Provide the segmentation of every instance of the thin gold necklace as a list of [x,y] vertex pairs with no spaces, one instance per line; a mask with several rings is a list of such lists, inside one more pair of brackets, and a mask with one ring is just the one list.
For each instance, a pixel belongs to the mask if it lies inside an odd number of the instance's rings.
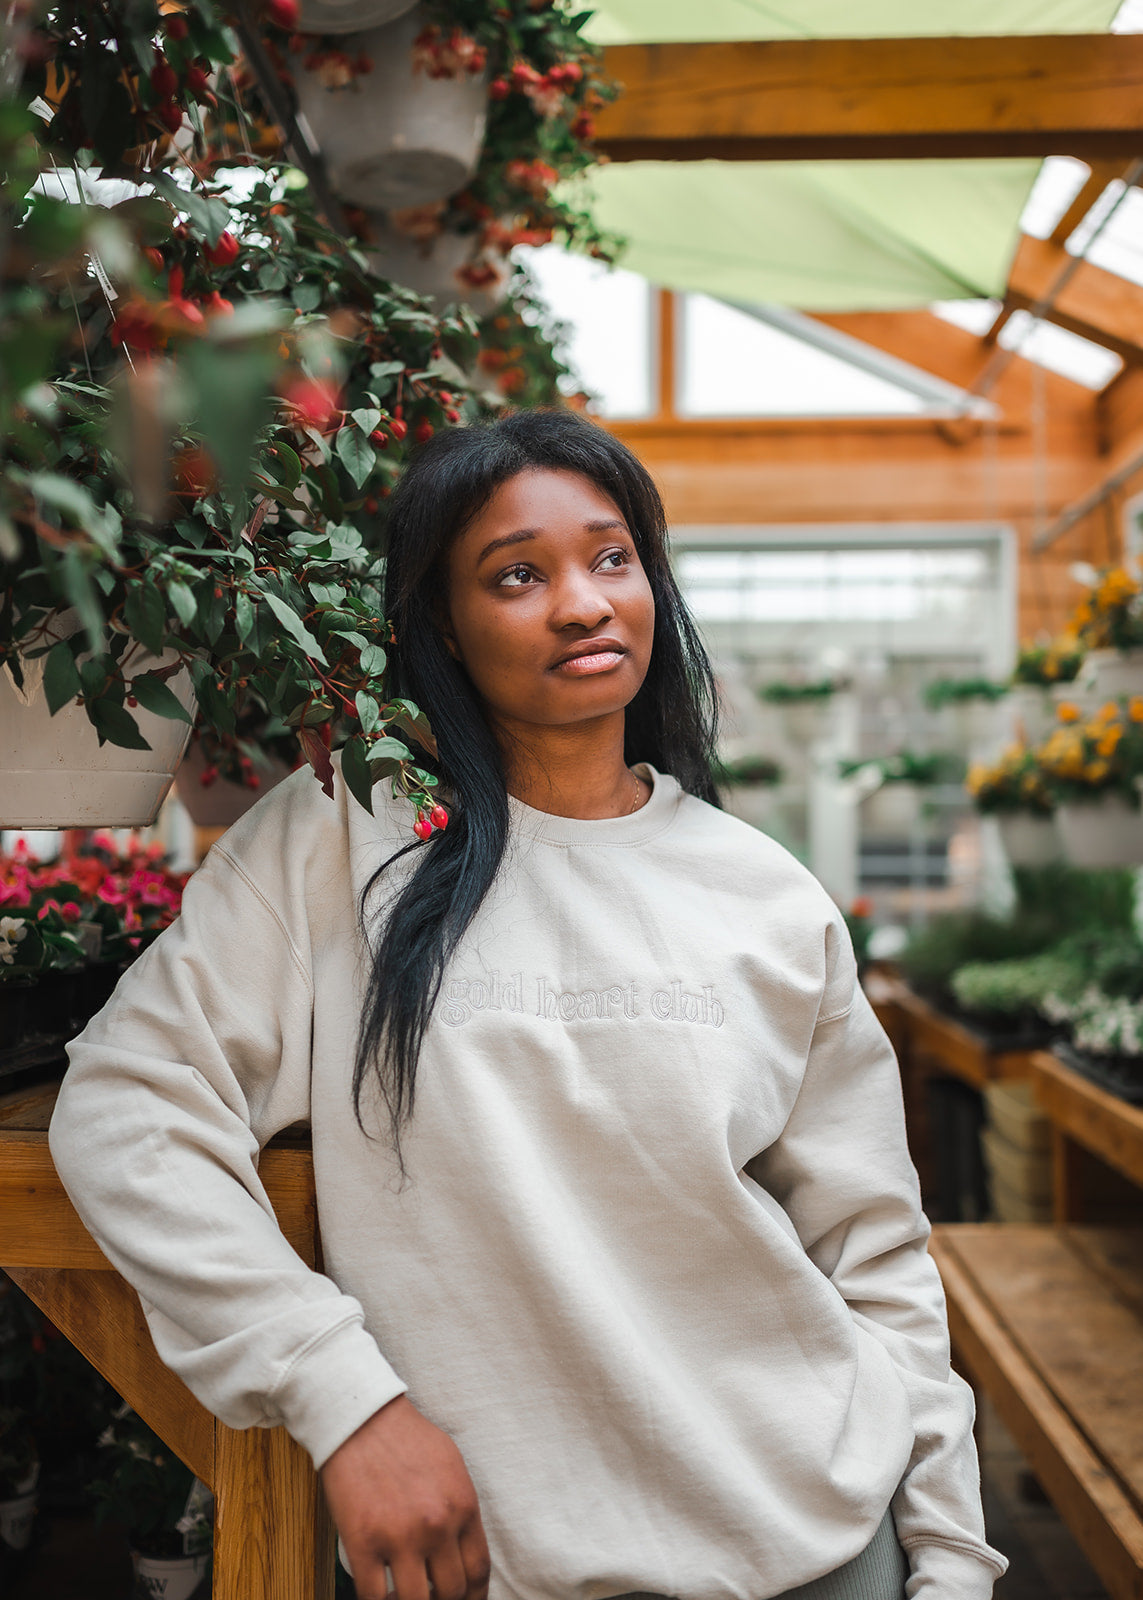
[[631,815],[643,804],[640,779],[630,768],[631,773],[635,786],[635,798],[628,814]]

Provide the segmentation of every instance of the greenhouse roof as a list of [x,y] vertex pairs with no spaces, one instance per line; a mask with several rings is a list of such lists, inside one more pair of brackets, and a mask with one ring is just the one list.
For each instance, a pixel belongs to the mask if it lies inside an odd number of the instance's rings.
[[[763,161],[742,160],[616,161],[596,168],[590,180],[596,219],[629,241],[622,264],[661,285],[740,301],[778,303],[821,312],[905,308],[945,299],[1002,296],[1018,237],[1020,216],[1041,164],[1038,157],[968,159]],[[926,0],[782,0],[777,5],[748,0],[604,0],[586,31],[603,45],[828,38],[1097,33],[1109,28],[1119,0]]]

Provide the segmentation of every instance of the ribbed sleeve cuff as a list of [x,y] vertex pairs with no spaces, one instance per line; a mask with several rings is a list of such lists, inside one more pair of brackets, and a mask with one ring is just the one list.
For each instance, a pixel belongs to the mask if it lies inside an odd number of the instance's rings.
[[970,1600],[991,1600],[994,1584],[1007,1568],[1008,1562],[1001,1556],[996,1563],[965,1548],[928,1543],[909,1546],[906,1551],[911,1567],[911,1574],[906,1585],[907,1600]]
[[374,1339],[355,1317],[313,1341],[295,1358],[273,1393],[270,1403],[291,1435],[306,1449],[319,1469],[335,1450],[384,1405],[405,1392],[407,1388],[383,1357]]

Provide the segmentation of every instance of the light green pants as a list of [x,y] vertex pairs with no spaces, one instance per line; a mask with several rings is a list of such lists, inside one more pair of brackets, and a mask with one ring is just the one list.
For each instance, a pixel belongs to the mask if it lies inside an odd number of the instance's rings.
[[[905,1583],[908,1576],[908,1562],[897,1539],[891,1514],[887,1512],[870,1544],[857,1557],[831,1572],[778,1596],[773,1600],[904,1600]],[[667,1597],[635,1592],[617,1597],[613,1600],[667,1600]]]

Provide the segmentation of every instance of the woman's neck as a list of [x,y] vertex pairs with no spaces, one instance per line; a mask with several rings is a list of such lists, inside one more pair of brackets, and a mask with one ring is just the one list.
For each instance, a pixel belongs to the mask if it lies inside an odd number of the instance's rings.
[[550,814],[586,820],[624,816],[639,808],[649,796],[649,786],[631,772],[624,760],[624,717],[621,711],[614,716],[558,727],[503,727],[496,729],[504,760],[509,793],[527,805]]

